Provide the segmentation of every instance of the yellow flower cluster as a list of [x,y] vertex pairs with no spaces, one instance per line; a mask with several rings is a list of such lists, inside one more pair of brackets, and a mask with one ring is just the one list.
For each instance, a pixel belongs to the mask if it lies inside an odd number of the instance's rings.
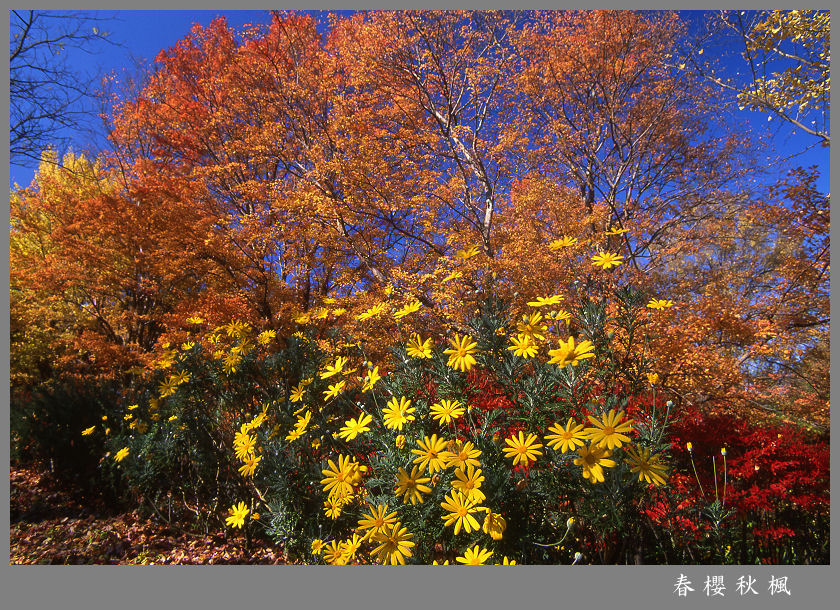
[[158,389],[160,398],[164,398],[175,393],[178,386],[189,381],[191,376],[190,374],[182,370],[181,372],[171,375],[159,385]]
[[358,463],[355,458],[340,454],[337,463],[330,459],[328,461],[329,468],[321,470],[325,478],[321,480],[325,492],[328,492],[328,497],[325,503],[325,510],[330,518],[335,519],[340,515],[342,508],[353,500],[362,481],[362,474],[368,471],[367,467]]
[[573,337],[569,337],[566,342],[560,341],[560,348],[548,352],[551,358],[548,362],[559,365],[558,367],[563,368],[569,365],[577,366],[580,360],[591,358],[595,356],[594,351],[594,347],[591,341],[585,340],[576,345]]
[[266,412],[267,406],[263,406],[263,411],[249,422],[243,423],[239,431],[235,436],[233,445],[236,457],[242,461],[243,465],[239,468],[239,472],[245,477],[252,477],[263,456],[256,456],[256,438],[249,433],[263,424],[267,417]]
[[[617,413],[612,409],[599,420],[592,416],[587,416],[593,427],[585,427],[570,417],[565,426],[556,423],[548,428],[551,433],[545,437],[549,447],[564,453],[568,451],[576,451],[578,455],[573,464],[582,467],[582,475],[592,483],[605,482],[603,467],[616,467],[616,463],[612,458],[612,450],[619,448],[625,443],[630,443],[630,438],[625,434],[632,431],[632,420],[623,421],[625,412]],[[628,456],[626,461],[631,467],[631,471],[639,474],[639,479],[657,485],[664,485],[666,472],[658,454],[651,455],[647,448],[640,450],[630,447],[626,451]]]
[[311,412],[305,407],[294,413],[297,417],[296,423],[294,427],[285,438],[286,441],[292,442],[296,440],[306,433],[309,424],[311,420]]
[[[362,480],[369,469],[348,451],[332,455],[321,468],[321,485],[326,497],[323,507],[327,519],[338,520],[350,505],[367,507],[350,536],[327,541],[317,538],[312,541],[312,554],[322,556],[325,563],[343,565],[355,561],[364,543],[370,556],[382,564],[406,564],[415,552],[414,536],[389,506],[439,503],[444,528],[454,536],[469,534],[471,548],[461,548],[455,562],[468,565],[486,564],[493,555],[493,541],[501,541],[508,527],[506,516],[491,509],[495,496],[487,499],[488,487],[495,493],[498,478],[482,468],[482,452],[467,440],[452,438],[451,433],[462,417],[474,422],[461,400],[440,397],[427,407],[421,394],[391,395],[385,404],[358,402],[353,411],[330,412],[334,405],[346,410],[353,392],[371,390],[381,378],[378,367],[367,361],[351,365],[352,351],[346,356],[333,355],[318,371],[289,390],[289,403],[301,402],[296,424],[285,439],[293,443],[307,432],[314,411],[320,425],[328,428],[316,442],[334,447],[337,440],[366,447],[368,436],[390,431],[388,446],[412,454],[401,464],[393,464],[392,499],[375,505],[365,501],[368,491]],[[630,445],[634,421],[626,419],[624,412],[611,409],[598,417],[590,416],[584,424],[571,419],[549,426],[543,440],[538,430],[518,430],[507,438],[494,434],[495,445],[514,467],[525,466],[526,476],[519,483],[528,484],[527,469],[544,459],[544,444],[559,453],[575,452],[568,460],[581,469],[578,473],[591,484],[605,482],[606,469],[618,466],[617,451],[638,479],[653,485],[665,485],[667,473],[660,454],[652,454],[647,447]],[[467,334],[456,334],[448,340],[448,349],[436,348],[432,339],[411,332],[406,344],[407,357],[423,361],[447,355],[446,366],[466,374],[477,364],[478,342]],[[551,319],[567,319],[570,314],[533,310],[516,321],[508,350],[518,357],[535,358],[548,338]],[[235,454],[243,463],[239,470],[244,477],[253,477],[259,462],[255,431],[266,419],[265,411],[241,427],[234,441]],[[568,336],[549,352],[549,362],[562,368],[595,358],[595,348],[590,340]],[[241,528],[249,511],[244,502],[229,508],[228,525]],[[564,298],[558,295],[536,297],[526,303],[533,308],[557,306]],[[392,314],[397,321],[419,310],[420,301],[413,301]],[[387,303],[378,303],[356,318],[364,321],[387,311]],[[602,268],[618,265],[613,255],[604,255]],[[314,379],[327,380],[313,391],[308,390]],[[241,339],[248,330],[232,330]],[[439,427],[435,432],[427,427],[433,420]],[[650,376],[650,384],[658,384],[658,377]],[[506,566],[517,563],[504,557]]]

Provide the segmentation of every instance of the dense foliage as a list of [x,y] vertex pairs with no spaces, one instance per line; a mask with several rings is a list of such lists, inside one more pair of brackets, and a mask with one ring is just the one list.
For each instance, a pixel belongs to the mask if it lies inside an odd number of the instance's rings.
[[[829,291],[829,196],[817,189],[817,169],[792,169],[766,188],[753,184],[752,143],[726,124],[726,105],[709,80],[674,60],[686,28],[675,13],[614,11],[534,12],[405,11],[360,13],[321,24],[307,14],[275,13],[270,25],[236,32],[220,18],[161,53],[141,84],[106,99],[111,148],[96,159],[47,151],[32,185],[11,192],[11,327],[12,437],[19,459],[58,459],[68,471],[97,472],[100,481],[154,512],[174,497],[205,530],[228,527],[273,539],[302,561],[360,562],[828,562]],[[828,22],[808,13],[819,32],[814,45],[827,41]],[[773,29],[781,14],[756,25],[767,37]],[[794,101],[789,82],[772,94]]]

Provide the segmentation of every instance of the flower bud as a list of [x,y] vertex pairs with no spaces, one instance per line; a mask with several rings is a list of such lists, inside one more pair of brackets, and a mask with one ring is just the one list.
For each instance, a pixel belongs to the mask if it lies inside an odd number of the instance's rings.
[[574,556],[574,560],[572,565],[576,564],[579,561],[583,558],[583,556],[581,552],[576,552]]
[[692,452],[693,450],[693,446],[691,442],[687,442],[686,444],[686,448],[688,452]]
[[726,456],[727,454],[726,448],[724,447],[725,448],[721,448],[720,453],[721,451],[721,455]]
[[571,529],[575,522],[575,518],[573,517],[569,517],[567,520],[566,525],[567,529]]
[[674,402],[670,400],[666,402],[666,407],[670,408],[671,407],[673,406]]

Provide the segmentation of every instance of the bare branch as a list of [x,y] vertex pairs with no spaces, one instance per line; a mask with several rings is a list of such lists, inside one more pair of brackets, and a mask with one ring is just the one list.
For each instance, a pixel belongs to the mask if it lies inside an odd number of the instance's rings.
[[12,163],[24,165],[32,161],[40,161],[44,148],[62,146],[70,137],[59,135],[62,129],[75,129],[94,113],[88,103],[95,94],[95,76],[82,73],[71,64],[70,48],[91,54],[100,51],[100,43],[115,44],[95,25],[112,17],[82,12],[30,11],[10,11],[10,155]]

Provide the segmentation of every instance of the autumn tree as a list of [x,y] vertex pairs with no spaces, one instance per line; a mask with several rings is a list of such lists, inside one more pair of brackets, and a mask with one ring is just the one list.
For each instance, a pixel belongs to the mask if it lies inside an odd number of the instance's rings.
[[[764,198],[754,199],[748,194],[711,194],[693,209],[698,216],[665,238],[671,255],[653,275],[659,287],[681,305],[675,312],[654,317],[662,337],[654,348],[663,365],[663,377],[676,388],[685,388],[684,382],[691,380],[698,403],[746,407],[757,410],[761,416],[787,417],[819,428],[827,423],[828,390],[820,365],[814,365],[828,336],[829,322],[828,199],[815,188],[817,174],[812,171],[797,170],[782,185],[765,190]],[[811,375],[802,373],[799,363],[809,354]]]
[[[403,328],[394,313],[403,306],[423,308],[412,321],[421,330],[442,335],[460,326],[490,292],[513,299],[518,308],[537,296],[603,297],[623,281],[640,284],[650,295],[679,301],[676,311],[654,318],[674,389],[692,400],[755,400],[738,389],[753,382],[766,384],[767,357],[797,344],[797,325],[824,319],[822,306],[807,311],[809,290],[821,293],[828,271],[814,251],[778,237],[787,230],[805,245],[828,230],[793,224],[781,213],[799,199],[819,208],[814,193],[757,198],[748,180],[747,142],[718,121],[724,110],[714,88],[699,75],[672,65],[671,56],[685,29],[676,13],[613,11],[537,12],[399,11],[333,17],[324,34],[312,16],[275,12],[269,25],[234,32],[222,18],[194,30],[175,46],[161,53],[146,81],[130,94],[114,97],[110,116],[112,150],[106,159],[110,177],[121,181],[117,196],[83,198],[82,211],[136,204],[143,213],[126,224],[161,215],[142,252],[155,252],[156,291],[183,272],[190,278],[163,308],[167,332],[175,332],[196,309],[208,316],[237,310],[259,325],[292,332],[306,323],[321,331],[338,326],[383,347]],[[622,253],[624,264],[607,274],[591,264],[598,252]],[[784,332],[785,340],[762,341],[761,332]],[[169,268],[162,252],[179,253]],[[822,341],[817,330],[808,346]],[[105,284],[117,285],[116,271]]]
[[201,263],[189,255],[189,213],[174,202],[147,197],[142,191],[126,189],[100,162],[69,154],[59,163],[54,153],[46,153],[31,187],[14,192],[11,199],[11,295],[18,327],[23,330],[22,343],[30,341],[24,329],[34,321],[47,334],[51,349],[60,349],[61,367],[76,370],[110,373],[143,361],[143,355],[152,349],[164,328],[164,315],[198,290],[203,281]]
[[733,37],[740,46],[746,80],[721,77],[695,53],[687,57],[699,72],[723,89],[734,94],[740,107],[768,113],[817,138],[823,146],[830,146],[830,24],[829,11],[801,10],[773,10],[769,11],[722,11],[716,15],[712,27],[713,36]]
[[[276,14],[267,30],[249,29],[239,40],[222,20],[200,29],[159,57],[161,66],[142,93],[117,109],[113,138],[120,147],[139,139],[149,144],[136,162],[173,181],[191,185],[193,206],[211,221],[205,251],[247,293],[264,319],[271,319],[286,302],[307,309],[329,294],[348,296],[362,288],[404,284],[400,289],[432,308],[435,301],[417,285],[418,270],[431,279],[438,258],[474,242],[492,256],[490,235],[497,198],[498,131],[505,105],[500,102],[505,51],[502,15],[485,15],[478,29],[468,13],[414,13],[375,13],[336,24],[325,46],[310,17]],[[461,228],[463,222],[476,231],[472,240]]]
[[117,147],[142,151],[132,161],[143,172],[152,172],[193,191],[187,203],[208,222],[204,245],[196,255],[216,263],[217,269],[245,293],[262,318],[271,320],[284,303],[309,306],[316,296],[331,292],[350,249],[349,243],[336,248],[333,232],[341,229],[341,239],[356,232],[334,214],[318,214],[318,206],[330,207],[324,166],[335,153],[330,149],[331,103],[327,93],[331,78],[315,25],[310,17],[292,16],[287,19],[275,18],[267,33],[255,28],[245,33],[241,41],[221,18],[205,29],[198,26],[178,46],[159,55],[160,67],[140,94],[124,103],[117,111],[112,136]]

